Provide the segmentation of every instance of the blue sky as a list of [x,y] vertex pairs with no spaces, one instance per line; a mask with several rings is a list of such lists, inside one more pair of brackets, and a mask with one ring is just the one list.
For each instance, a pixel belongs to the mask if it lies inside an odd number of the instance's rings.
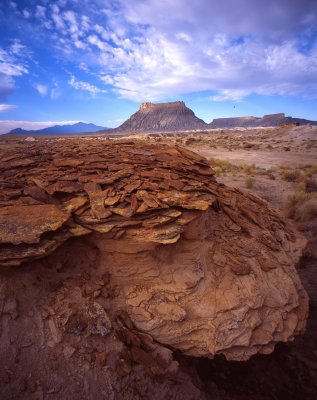
[[60,123],[83,121],[111,127],[117,126],[138,109],[140,101],[152,102],[183,100],[201,118],[210,123],[213,118],[250,115],[259,116],[270,113],[284,112],[288,115],[317,120],[317,0],[311,0],[132,0],[24,0],[2,0],[0,4],[0,134],[16,127],[33,129]]

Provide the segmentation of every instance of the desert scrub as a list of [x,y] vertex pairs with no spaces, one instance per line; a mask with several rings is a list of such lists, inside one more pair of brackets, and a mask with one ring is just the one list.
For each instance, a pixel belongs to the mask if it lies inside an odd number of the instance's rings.
[[317,216],[317,193],[306,193],[306,186],[304,182],[301,182],[298,186],[296,190],[288,196],[286,203],[286,210],[288,216],[302,222],[306,221],[310,218],[313,218]]
[[304,173],[307,177],[311,177],[315,175],[317,175],[317,164],[312,165],[308,164],[309,165],[306,165],[302,168]]
[[299,170],[295,169],[284,169],[281,171],[281,175],[283,179],[289,182],[298,182],[302,176],[302,175]]
[[294,218],[296,221],[303,222],[308,222],[313,220],[317,218],[317,194],[315,193],[313,194],[309,194],[309,197],[303,203],[298,206],[294,213]]
[[235,165],[226,160],[222,160],[214,158],[210,158],[209,160],[217,176],[218,176],[224,173],[231,173],[235,174],[239,171],[239,167],[238,167]]
[[247,175],[255,175],[256,173],[256,169],[257,169],[255,165],[256,164],[242,164],[240,167],[240,168],[242,171],[243,172]]
[[249,176],[252,176],[256,174],[258,169],[255,165],[256,164],[245,164],[235,165],[230,162],[227,160],[222,160],[214,158],[210,158],[209,161],[210,161],[212,166],[215,171],[217,176],[218,176],[225,173],[231,173],[234,177],[238,173],[242,173]]
[[247,176],[245,180],[245,187],[249,189],[253,188],[254,184],[254,178],[250,177],[252,176]]

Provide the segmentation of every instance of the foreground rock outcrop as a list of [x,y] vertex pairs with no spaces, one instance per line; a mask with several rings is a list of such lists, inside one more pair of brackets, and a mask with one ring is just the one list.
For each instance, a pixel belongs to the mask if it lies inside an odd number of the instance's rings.
[[[21,147],[2,151],[0,167],[1,180],[0,205],[0,266],[11,267],[47,256],[72,237],[87,236],[87,241],[98,253],[93,263],[88,263],[87,273],[93,273],[92,269],[110,277],[113,290],[110,317],[106,314],[100,304],[88,301],[77,312],[88,320],[93,314],[97,324],[76,322],[66,331],[73,310],[68,314],[69,305],[76,301],[74,292],[70,299],[59,298],[55,306],[64,308],[61,316],[69,315],[66,321],[53,316],[50,328],[58,344],[61,339],[57,329],[73,335],[75,331],[106,335],[114,328],[125,343],[141,343],[144,339],[179,350],[188,355],[212,357],[219,353],[232,360],[246,360],[255,353],[271,353],[276,343],[289,341],[304,330],[307,317],[308,305],[307,296],[298,277],[295,267],[305,243],[284,218],[265,201],[253,195],[226,187],[215,180],[214,173],[207,160],[181,147],[122,141],[93,140],[44,141],[26,144]],[[103,295],[100,280],[84,289],[94,299]],[[144,335],[141,341],[130,334],[131,329]],[[134,350],[135,359],[145,357],[141,350]],[[118,322],[118,313],[129,317],[123,318]]]

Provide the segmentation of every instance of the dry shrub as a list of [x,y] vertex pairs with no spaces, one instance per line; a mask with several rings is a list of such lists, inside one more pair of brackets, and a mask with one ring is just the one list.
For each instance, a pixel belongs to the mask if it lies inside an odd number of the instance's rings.
[[[292,218],[296,218],[296,220],[301,221],[305,220],[301,218],[306,218],[306,216],[314,213],[314,204],[317,203],[317,195],[314,193],[307,193],[300,184],[296,191],[290,194],[287,199],[286,206],[287,215]],[[308,202],[307,208],[305,206]]]
[[289,182],[297,182],[299,181],[301,177],[301,172],[296,169],[291,170],[287,169],[285,170],[283,170],[281,174],[282,174],[283,179]]
[[317,192],[317,178],[309,177],[307,177],[306,180],[306,190],[309,192]]
[[299,204],[294,213],[294,218],[296,221],[303,222],[309,222],[315,219],[317,219],[317,195],[310,195],[308,199],[306,200],[301,204]]
[[316,164],[314,165],[306,165],[304,168],[305,173],[307,177],[312,177],[312,176],[317,174],[317,166]]
[[210,160],[212,166],[216,173],[216,175],[219,175],[223,173],[236,173],[239,169],[239,168],[228,161],[226,160],[222,160],[214,158],[210,158],[209,160]]
[[252,177],[248,176],[247,178],[246,176],[245,183],[245,187],[249,189],[252,188],[253,188],[254,184],[254,179]]
[[242,164],[240,167],[243,172],[247,175],[252,175],[256,174],[256,168],[255,164]]

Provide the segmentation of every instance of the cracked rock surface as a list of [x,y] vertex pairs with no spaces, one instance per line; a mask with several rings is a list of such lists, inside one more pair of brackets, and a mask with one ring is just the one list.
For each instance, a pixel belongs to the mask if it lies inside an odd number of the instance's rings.
[[[0,264],[4,270],[48,256],[71,239],[84,240],[97,251],[93,262],[87,262],[87,274],[93,275],[97,270],[100,278],[78,285],[78,289],[60,295],[51,312],[47,307],[49,347],[61,346],[64,335],[97,335],[103,338],[115,331],[125,345],[132,346],[130,358],[153,372],[158,370],[156,348],[178,350],[187,355],[212,357],[223,353],[228,360],[246,360],[255,354],[272,352],[276,343],[289,341],[305,329],[309,302],[295,269],[305,242],[279,213],[261,198],[217,183],[214,173],[207,160],[181,147],[125,141],[112,142],[98,139],[31,142],[15,149],[1,150],[0,175]],[[71,357],[77,347],[73,343],[63,347],[65,358]],[[111,290],[104,294],[105,275],[110,276]],[[64,261],[70,263],[79,256],[70,252]],[[107,299],[109,312],[101,305],[104,295]],[[131,367],[123,362],[120,368],[126,371]],[[159,359],[163,358],[164,350],[160,350]],[[83,252],[82,274],[85,268]],[[67,279],[60,287],[67,287]],[[12,309],[12,301],[5,307]]]

